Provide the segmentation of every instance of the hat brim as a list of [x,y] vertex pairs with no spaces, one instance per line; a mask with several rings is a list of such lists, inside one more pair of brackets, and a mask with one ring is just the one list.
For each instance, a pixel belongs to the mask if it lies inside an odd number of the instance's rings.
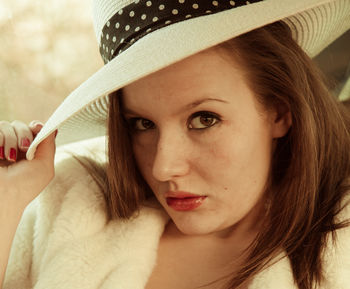
[[28,160],[33,159],[38,145],[55,130],[60,129],[55,144],[60,145],[107,134],[106,118],[108,109],[108,94],[152,73],[192,55],[247,32],[279,20],[284,20],[292,29],[293,37],[312,58],[337,38],[350,28],[350,1],[344,0],[333,1],[307,0],[284,0],[282,5],[281,0],[266,0],[259,2],[213,14],[190,19],[170,25],[152,32],[137,41],[130,47],[101,68],[71,93],[56,110],[48,120],[29,148],[26,155]]

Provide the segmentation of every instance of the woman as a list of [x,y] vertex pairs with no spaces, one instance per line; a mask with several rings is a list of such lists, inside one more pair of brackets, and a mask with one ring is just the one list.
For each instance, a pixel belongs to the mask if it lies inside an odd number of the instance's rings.
[[[150,62],[146,75],[142,72],[131,81],[116,84],[110,79],[103,84],[110,86],[108,117],[108,163],[100,162],[98,152],[94,158],[64,158],[56,163],[56,177],[34,201],[30,202],[53,178],[54,134],[48,134],[59,126],[58,139],[65,131],[60,129],[72,124],[97,107],[104,107],[100,98],[83,112],[83,104],[74,105],[82,110],[76,117],[68,99],[53,117],[38,136],[39,127],[26,126],[20,122],[2,124],[6,152],[26,135],[30,142],[41,140],[33,160],[23,160],[14,164],[6,163],[8,170],[2,171],[1,205],[5,216],[9,215],[11,221],[2,222],[9,242],[2,244],[2,251],[7,254],[1,268],[5,268],[13,236],[20,218],[21,222],[13,242],[3,288],[281,288],[347,288],[350,284],[348,277],[350,265],[348,252],[350,233],[347,223],[349,218],[348,196],[350,168],[350,116],[344,105],[335,99],[327,89],[321,74],[301,47],[295,42],[289,23],[295,13],[294,6],[310,15],[334,5],[348,18],[350,5],[343,1],[322,4],[314,3],[286,5],[284,17],[275,11],[277,22],[261,27],[275,1],[258,1],[249,5],[239,2],[240,8],[227,8],[208,17],[197,17],[191,28],[209,26],[213,20],[219,28],[227,15],[233,22],[254,12],[264,21],[226,41],[220,41],[217,35],[215,45],[207,46],[206,37],[198,41],[206,48],[186,53],[167,65],[160,60],[156,70]],[[155,38],[176,32],[180,40],[186,21],[179,22],[177,28],[151,32],[154,38],[130,39],[127,46],[119,45],[119,54],[109,48],[116,40],[109,29],[121,25],[122,15],[132,16],[152,5],[151,1],[135,1],[105,18],[106,26],[96,25],[101,37],[101,53],[107,63],[105,70],[114,71],[118,63],[132,61],[132,53],[149,39],[148,51]],[[104,150],[103,142],[87,141],[90,150]],[[191,3],[191,9],[199,9],[201,4],[221,6],[216,0],[209,3]],[[69,109],[67,121],[57,120],[64,109]],[[164,47],[171,49],[173,37],[164,41]],[[180,47],[174,47],[171,54],[175,56]],[[28,149],[27,158],[31,159],[33,150]],[[76,153],[83,143],[73,146]],[[162,12],[167,5],[156,7]],[[106,6],[97,2],[97,9]],[[316,53],[316,44],[310,53]],[[86,176],[85,167],[92,176]],[[88,125],[100,122],[96,119]],[[289,15],[284,21],[277,21]]]

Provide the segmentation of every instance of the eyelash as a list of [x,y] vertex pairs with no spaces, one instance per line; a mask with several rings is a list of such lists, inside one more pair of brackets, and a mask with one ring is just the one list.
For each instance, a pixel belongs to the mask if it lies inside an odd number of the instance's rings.
[[[221,121],[221,117],[217,114],[212,112],[206,111],[199,111],[191,115],[187,122],[187,126],[192,130],[201,130],[209,128],[215,125]],[[133,130],[133,131],[140,132],[146,131],[150,129],[153,129],[154,127],[155,126],[153,122],[147,119],[141,118],[136,118],[138,117],[134,118],[127,119],[127,121],[129,128]],[[208,125],[201,128],[195,128],[191,127],[191,122],[198,117],[210,118],[214,119],[214,120],[213,124]],[[147,121],[152,123],[152,127],[151,128],[141,129],[137,129],[136,126],[138,121]]]

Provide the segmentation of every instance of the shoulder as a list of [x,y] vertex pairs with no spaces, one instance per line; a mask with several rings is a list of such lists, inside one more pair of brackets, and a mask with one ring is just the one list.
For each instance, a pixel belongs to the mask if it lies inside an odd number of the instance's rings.
[[[324,277],[324,281],[318,289],[329,289],[350,288],[350,226],[349,226],[336,230],[334,236],[330,232],[327,236],[326,245],[322,257]],[[284,252],[282,252],[271,261],[272,265],[267,268],[256,275],[249,289],[258,289],[267,288],[272,289],[274,288],[295,289],[298,287],[295,284],[290,261]],[[341,205],[343,208],[336,217],[337,222],[350,221],[350,195],[348,194],[343,199]]]
[[294,282],[294,279],[291,266],[290,261],[283,250],[269,262],[272,264],[260,272],[253,278],[252,282],[249,286],[249,289],[281,289],[279,288],[288,289],[298,289]]
[[99,220],[103,223],[106,221],[105,207],[105,203],[103,194],[93,179],[82,165],[72,157],[72,154],[89,156],[91,151],[95,153],[94,158],[99,157],[98,161],[105,162],[105,142],[103,137],[89,140],[82,141],[58,147],[55,159],[55,177],[51,182],[37,198],[37,222],[42,223],[41,217],[45,219],[45,227],[49,228],[56,222],[58,217],[65,218],[75,224],[75,218],[80,218],[84,216],[94,215],[94,224]]
[[66,145],[57,148],[55,160],[55,177],[47,187],[41,192],[39,196],[30,203],[24,211],[13,241],[4,284],[4,288],[29,288],[31,282],[37,280],[43,264],[47,264],[55,254],[54,252],[66,242],[96,231],[105,225],[106,219],[104,198],[97,186],[81,165],[69,153],[82,154],[88,154],[89,148],[98,153],[103,162],[104,146],[103,139],[93,139],[93,140]]
[[76,160],[72,157],[73,155],[82,156],[87,156],[95,160],[100,163],[105,163],[106,159],[105,138],[100,137],[77,142],[57,147],[55,158],[55,176],[51,183],[46,187],[45,191],[58,190],[65,194],[69,189],[77,184],[86,185],[90,185],[92,179],[89,175],[84,167]]
[[[328,235],[326,247],[323,255],[324,271],[326,282],[325,288],[350,288],[350,226],[346,226],[346,227],[336,230],[334,235],[330,234]],[[337,216],[337,221],[342,222],[349,222],[350,218],[350,194],[348,193],[344,198],[341,205],[343,208]]]
[[80,163],[75,160],[71,155],[85,156],[90,157],[100,163],[105,163],[107,158],[106,155],[106,142],[105,137],[98,137],[61,146],[58,147],[56,152],[55,159],[55,176],[53,180],[48,187],[50,187],[56,183],[60,183],[70,185],[72,185],[78,181],[85,180],[87,176],[86,170],[82,167]]
[[[87,240],[98,232],[105,231],[104,238],[108,239],[109,234],[114,234],[114,229],[125,232],[125,234],[135,226],[141,230],[152,226],[157,228],[162,227],[167,218],[161,207],[155,199],[150,200],[145,202],[140,213],[135,212],[134,216],[127,222],[118,220],[109,221],[107,211],[107,206],[103,191],[98,186],[95,181],[78,161],[71,157],[71,153],[92,157],[97,161],[102,163],[106,161],[105,139],[100,138],[69,144],[59,148],[56,161],[56,173],[54,179],[49,185],[38,197],[36,218],[37,238],[42,238],[43,243],[55,240],[56,245],[69,241],[81,239]],[[51,251],[54,246],[50,246]]]
[[[55,179],[46,190],[40,196],[36,223],[32,269],[33,280],[37,280],[42,288],[51,288],[53,284],[58,284],[57,288],[96,288],[100,285],[105,288],[114,288],[115,284],[122,280],[132,288],[137,288],[131,284],[140,282],[135,276],[147,276],[155,261],[157,248],[157,242],[163,230],[167,217],[161,209],[152,207],[155,203],[150,203],[128,220],[109,220],[106,211],[106,204],[103,193],[92,178],[78,162],[70,157],[68,152],[67,158],[60,155],[57,164],[57,173]],[[82,151],[82,142],[64,148],[64,151],[79,152],[80,156],[86,153]],[[103,143],[95,143],[87,141],[88,147],[96,153],[96,149],[100,149],[104,152]],[[100,284],[95,286],[90,284]]]

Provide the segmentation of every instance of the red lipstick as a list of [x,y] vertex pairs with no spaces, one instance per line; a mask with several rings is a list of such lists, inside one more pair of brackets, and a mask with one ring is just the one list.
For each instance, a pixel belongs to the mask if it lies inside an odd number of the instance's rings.
[[186,211],[193,210],[200,206],[206,198],[208,196],[202,196],[190,193],[184,192],[167,192],[166,195],[166,200],[168,205],[175,210],[180,211]]

